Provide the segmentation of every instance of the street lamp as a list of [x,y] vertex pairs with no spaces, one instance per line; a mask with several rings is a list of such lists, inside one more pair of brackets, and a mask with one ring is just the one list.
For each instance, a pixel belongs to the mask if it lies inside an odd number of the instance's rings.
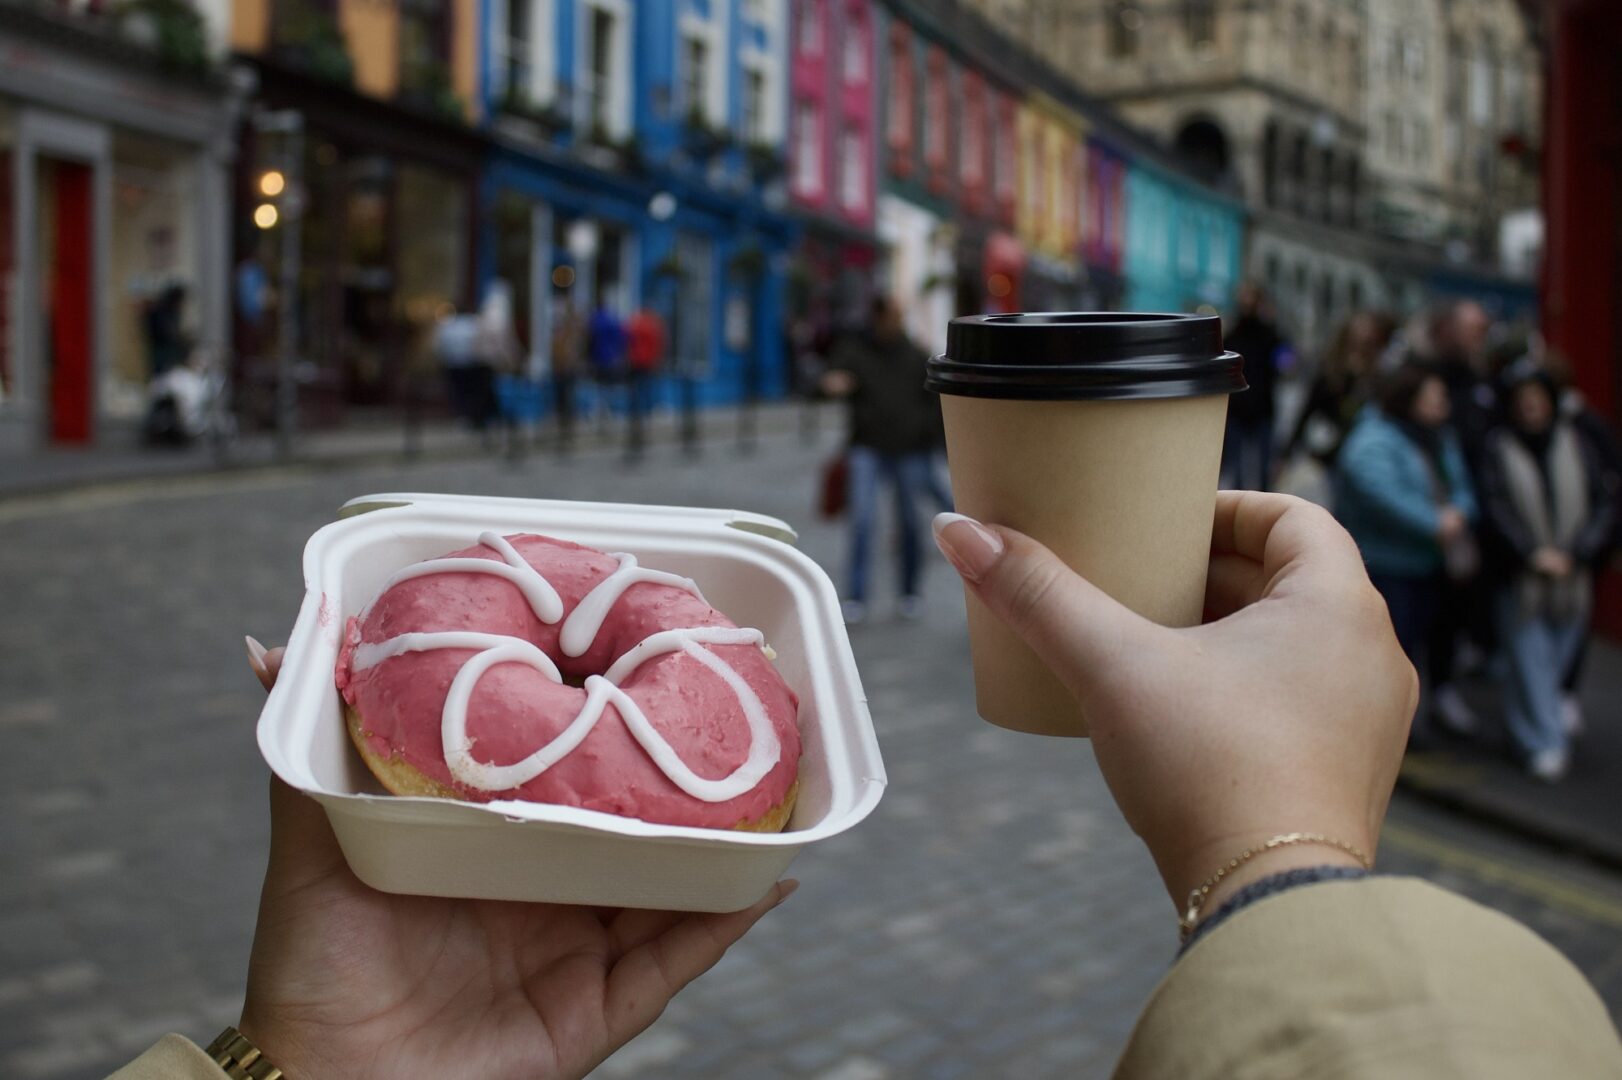
[[254,209],[254,222],[261,230],[269,230],[281,222],[289,226],[280,230],[280,269],[278,341],[276,364],[276,426],[278,455],[284,458],[291,456],[293,430],[296,422],[297,392],[294,376],[297,342],[297,309],[301,255],[301,231],[297,226],[305,202],[298,180],[302,166],[304,119],[300,111],[289,109],[272,111],[259,108],[252,117],[257,132],[282,136],[282,162],[259,176],[258,189],[266,197],[280,200],[281,207],[267,202]]

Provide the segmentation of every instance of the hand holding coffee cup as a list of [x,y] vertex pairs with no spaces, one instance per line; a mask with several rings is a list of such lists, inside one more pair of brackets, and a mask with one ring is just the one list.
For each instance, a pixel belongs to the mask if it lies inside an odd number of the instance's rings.
[[[1245,388],[1240,357],[1223,349],[1217,316],[1093,313],[986,315],[952,320],[946,353],[929,361],[926,387],[940,393],[955,502],[966,515],[1018,529],[1048,547],[1071,569],[1137,613],[1166,626],[1190,626],[1200,622],[1228,395]],[[1074,698],[1020,638],[992,616],[971,589],[968,595],[968,616],[978,712],[997,726],[1040,734],[1086,736],[1088,723]]]
[[[936,518],[936,539],[989,617],[1028,646],[1086,711],[1098,764],[1127,821],[1149,847],[1174,902],[1240,850],[1279,833],[1310,832],[1335,837],[1373,854],[1417,699],[1417,677],[1397,643],[1384,602],[1370,584],[1354,542],[1326,511],[1296,498],[1248,492],[1223,492],[1216,499],[1204,603],[1211,622],[1183,629],[1166,628],[1132,611],[1068,568],[1055,554],[1023,533],[950,514]],[[1209,911],[1249,880],[1296,866],[1357,863],[1335,847],[1281,848],[1241,868],[1210,895]]]

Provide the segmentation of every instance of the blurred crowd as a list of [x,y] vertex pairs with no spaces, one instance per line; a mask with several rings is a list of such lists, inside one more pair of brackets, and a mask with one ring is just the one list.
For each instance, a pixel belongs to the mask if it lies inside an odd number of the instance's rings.
[[[1357,540],[1374,584],[1387,601],[1399,640],[1421,675],[1423,694],[1412,743],[1478,735],[1481,722],[1459,691],[1460,674],[1485,670],[1495,675],[1511,743],[1530,775],[1553,784],[1566,776],[1584,720],[1578,701],[1595,575],[1622,542],[1622,454],[1607,423],[1589,408],[1562,365],[1532,334],[1498,323],[1476,301],[1450,301],[1404,324],[1383,312],[1361,311],[1349,317],[1314,365],[1298,355],[1280,329],[1261,290],[1246,288],[1226,335],[1228,346],[1243,355],[1251,389],[1233,401],[1224,460],[1225,485],[1290,491],[1327,505]],[[1298,409],[1281,416],[1280,380],[1310,367],[1311,376]]]

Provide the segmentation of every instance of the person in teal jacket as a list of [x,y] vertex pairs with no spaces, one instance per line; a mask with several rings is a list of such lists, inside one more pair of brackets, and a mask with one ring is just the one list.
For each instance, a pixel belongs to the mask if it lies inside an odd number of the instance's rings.
[[1401,646],[1420,672],[1426,672],[1431,638],[1436,628],[1446,576],[1444,546],[1465,546],[1479,511],[1459,442],[1448,424],[1450,412],[1446,383],[1432,370],[1411,364],[1391,374],[1379,391],[1376,402],[1364,408],[1336,461],[1336,514],[1358,544],[1372,582],[1386,600]]

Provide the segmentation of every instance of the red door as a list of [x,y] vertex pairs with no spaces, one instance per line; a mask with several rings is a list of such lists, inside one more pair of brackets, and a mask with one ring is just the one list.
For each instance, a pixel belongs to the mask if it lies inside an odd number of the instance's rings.
[[53,442],[81,444],[90,442],[92,414],[92,332],[91,295],[92,261],[91,167],[79,163],[55,162],[49,174],[54,188],[54,245],[48,288],[50,377],[50,436]]

